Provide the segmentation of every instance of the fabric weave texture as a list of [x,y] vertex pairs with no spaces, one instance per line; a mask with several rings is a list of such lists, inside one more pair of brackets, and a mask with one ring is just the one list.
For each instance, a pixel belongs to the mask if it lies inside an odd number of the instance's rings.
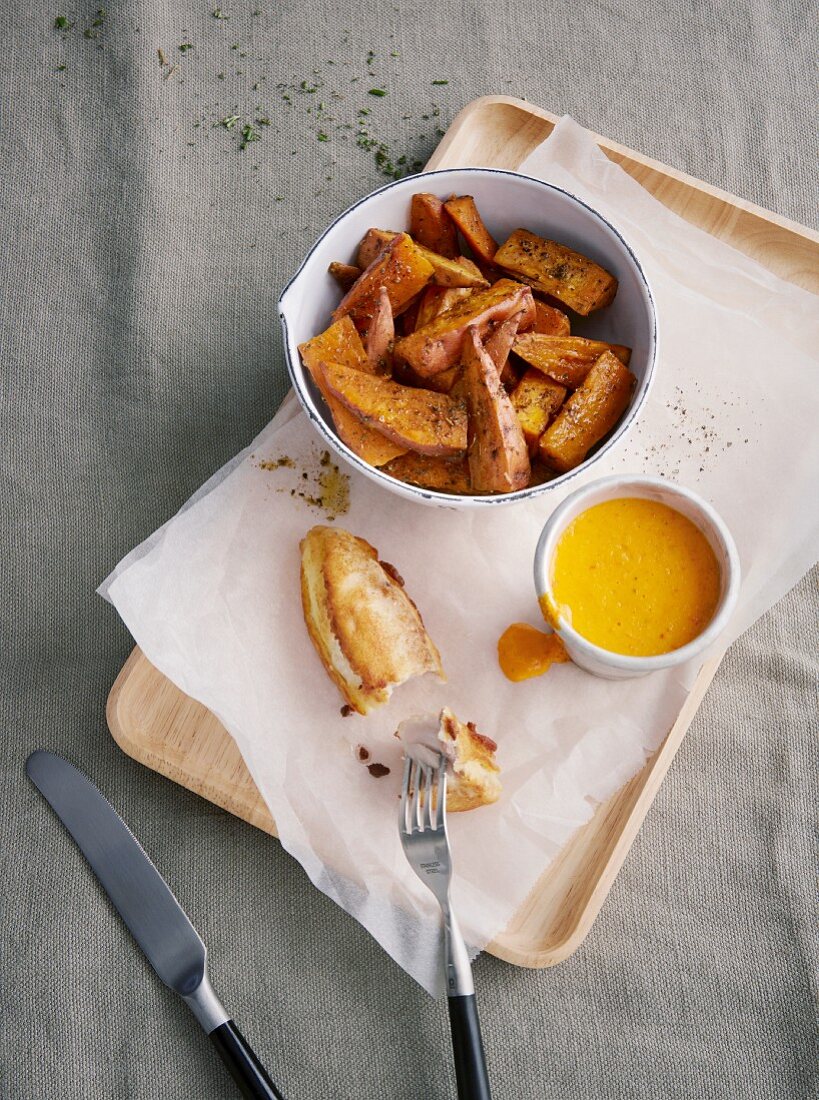
[[[292,3],[213,6],[141,2],[65,9],[33,3],[7,17],[0,114],[0,512],[3,532],[0,781],[0,1097],[30,1100],[53,1094],[85,1100],[226,1100],[238,1094],[187,1009],[158,982],[58,821],[23,775],[24,759],[35,747],[57,750],[90,775],[136,833],[208,944],[213,984],[276,1081],[291,1100],[442,1100],[455,1094],[446,1016],[357,925],[316,890],[275,841],[124,757],[107,733],[104,699],[132,644],[114,610],[93,594],[102,577],[270,419],[287,388],[275,308],[278,292],[318,233],[344,206],[382,183],[390,166],[427,160],[457,110],[480,94],[520,95],[695,176],[806,224],[816,218],[810,144],[811,38],[802,4],[769,0],[549,5],[530,0],[486,6],[454,1],[315,9]],[[817,581],[816,570],[730,649],[585,945],[551,971],[524,971],[483,955],[474,966],[487,1054],[497,1100],[625,1098],[805,1098],[819,1094],[816,807],[819,802],[819,724],[816,705]]]

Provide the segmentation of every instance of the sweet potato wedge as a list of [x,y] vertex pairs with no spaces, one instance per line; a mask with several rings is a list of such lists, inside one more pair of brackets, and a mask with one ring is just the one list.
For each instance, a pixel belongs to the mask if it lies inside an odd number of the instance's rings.
[[517,375],[509,359],[509,354],[516,338],[521,316],[517,314],[507,320],[497,325],[486,339],[485,348],[493,362],[503,384],[507,391],[517,382]]
[[431,284],[422,292],[416,318],[415,328],[420,328],[429,323],[452,307],[457,303],[471,294],[471,290],[467,288],[448,288]]
[[453,196],[443,205],[478,261],[487,265],[493,264],[498,246],[486,227],[482,219],[472,196]]
[[381,286],[386,287],[390,299],[393,315],[397,315],[430,280],[433,270],[407,234],[398,234],[371,263],[349,290],[333,313],[334,321],[349,313],[359,330],[365,330],[371,321],[376,308]]
[[382,471],[410,484],[433,490],[456,494],[466,494],[472,492],[467,457],[442,458],[419,454],[410,451],[382,467]]
[[543,293],[551,295],[584,316],[611,303],[616,293],[618,283],[615,277],[595,262],[557,242],[540,237],[524,229],[516,229],[494,255],[494,262],[505,271]]
[[535,298],[535,320],[531,331],[545,335],[567,336],[571,334],[570,318],[562,311]]
[[348,291],[362,273],[361,269],[355,265],[351,265],[338,262],[332,262],[328,268],[329,275],[332,275],[343,291]]
[[[477,266],[465,257],[448,258],[419,244],[415,244],[418,251],[433,269],[432,281],[439,286],[469,288],[485,288],[490,285]],[[384,249],[398,234],[394,231],[370,228],[359,246],[357,257],[358,265],[371,264],[382,253]]]
[[516,339],[513,349],[526,363],[546,374],[555,381],[571,389],[577,389],[585,379],[593,363],[606,351],[611,351],[624,365],[628,365],[631,353],[628,347],[579,337],[559,337],[527,332]]
[[463,361],[468,413],[468,460],[471,484],[475,492],[508,493],[527,487],[530,475],[530,462],[526,443],[513,406],[501,383],[492,359],[481,343],[478,326],[469,325],[463,347]]
[[324,380],[330,392],[363,421],[399,446],[432,456],[448,456],[462,454],[467,447],[467,419],[465,405],[446,395],[423,389],[415,389],[338,364],[324,363],[322,367]]
[[411,198],[409,232],[417,243],[446,258],[453,259],[458,255],[457,231],[454,224],[444,207],[444,203],[436,196],[429,193],[416,193]]
[[370,228],[363,237],[357,250],[356,263],[360,268],[365,269],[379,256],[395,237],[399,235],[398,231],[393,231]]
[[628,405],[636,378],[611,351],[605,351],[592,366],[580,388],[567,400],[555,419],[542,436],[538,448],[539,457],[553,469],[563,473],[576,467],[584,460],[590,449],[616,425]]
[[511,401],[516,413],[531,457],[536,454],[540,438],[556,415],[566,399],[567,389],[535,369],[529,369],[523,376],[511,394]]
[[395,349],[396,358],[409,364],[419,376],[426,378],[450,368],[459,361],[468,326],[477,325],[481,336],[485,335],[493,322],[503,322],[516,313],[523,313],[521,321],[534,313],[534,302],[529,288],[507,279],[502,279],[486,290],[477,290],[429,324],[396,342]]
[[385,287],[381,287],[375,311],[364,336],[364,346],[371,373],[388,377],[392,375],[392,356],[395,337],[394,321],[389,296]]
[[323,362],[333,362],[367,373],[371,368],[358,333],[349,316],[345,316],[322,333],[299,346],[303,361],[329,408],[339,437],[363,460],[377,467],[404,453],[405,449],[367,426],[329,391],[325,383],[321,366]]

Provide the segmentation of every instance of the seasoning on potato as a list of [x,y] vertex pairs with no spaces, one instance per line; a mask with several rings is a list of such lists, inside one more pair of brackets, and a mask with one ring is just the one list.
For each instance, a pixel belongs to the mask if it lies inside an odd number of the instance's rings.
[[451,495],[512,493],[541,483],[579,465],[617,424],[630,401],[636,379],[628,369],[631,349],[608,340],[588,339],[572,333],[571,311],[584,316],[611,303],[617,291],[617,278],[597,263],[560,243],[518,228],[498,247],[472,196],[439,196],[421,191],[411,198],[408,232],[370,227],[349,262],[333,262],[328,269],[344,292],[328,328],[300,346],[303,360],[331,414],[339,438],[363,461],[408,484]]

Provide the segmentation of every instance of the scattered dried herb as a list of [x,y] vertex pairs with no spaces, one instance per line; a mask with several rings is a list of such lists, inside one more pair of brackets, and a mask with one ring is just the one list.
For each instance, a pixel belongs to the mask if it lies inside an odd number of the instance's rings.
[[70,23],[68,19],[63,15],[59,15],[55,17],[54,25],[54,29],[59,30],[70,30],[74,24]]
[[216,7],[211,13],[213,18],[219,20],[226,20],[230,18],[220,7]]
[[250,143],[260,140],[261,136],[251,123],[246,123],[241,130],[241,135],[242,139],[239,146],[240,150],[244,151]]
[[186,52],[193,48],[193,44],[186,42],[178,45],[179,52],[185,53]]
[[233,129],[240,116],[235,115],[222,118],[219,124],[225,129],[229,131]]
[[379,97],[383,97],[387,95],[386,89],[376,88],[369,89],[368,94],[372,96]]

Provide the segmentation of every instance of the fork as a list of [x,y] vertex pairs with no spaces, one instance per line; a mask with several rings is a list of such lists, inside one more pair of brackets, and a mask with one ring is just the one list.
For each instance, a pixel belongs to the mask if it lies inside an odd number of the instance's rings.
[[452,864],[446,825],[446,761],[443,755],[425,749],[425,756],[438,759],[436,766],[419,761],[409,754],[405,758],[399,820],[399,831],[404,852],[414,872],[436,897],[443,914],[447,996],[459,1100],[491,1100],[469,957],[450,900]]

